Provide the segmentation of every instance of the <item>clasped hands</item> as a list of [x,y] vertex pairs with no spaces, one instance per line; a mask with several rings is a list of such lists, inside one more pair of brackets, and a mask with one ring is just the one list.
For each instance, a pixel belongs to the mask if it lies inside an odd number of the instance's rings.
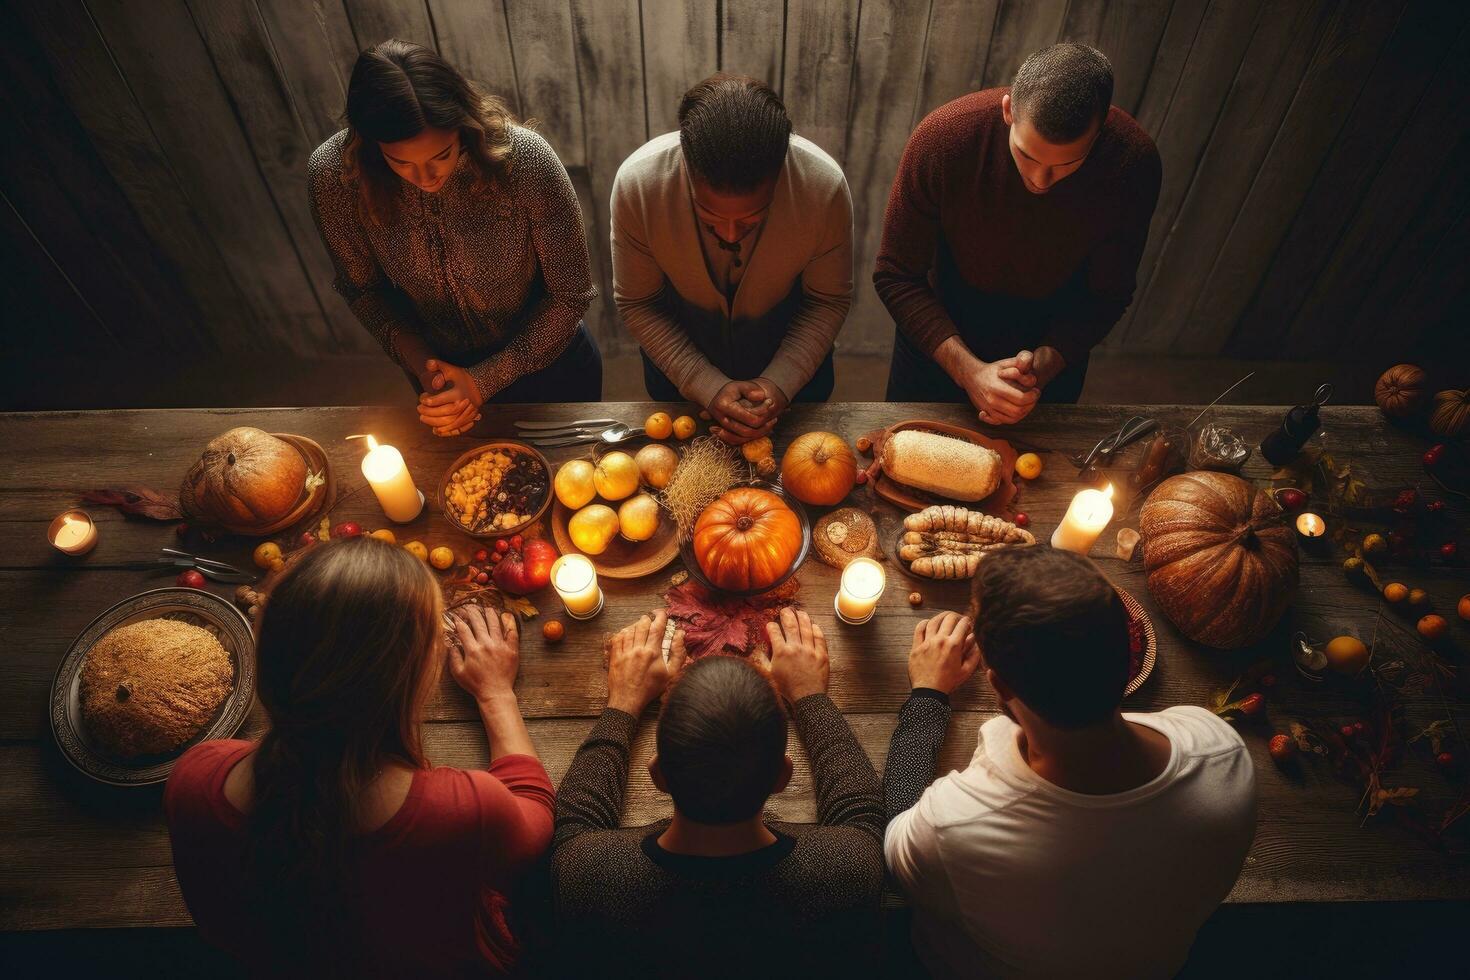
[[1022,350],[1013,356],[990,362],[979,362],[963,381],[963,385],[981,420],[991,424],[1014,424],[1024,419],[1038,402],[1042,388],[1059,374],[1065,365],[1061,356],[1053,347],[1041,346],[1034,351]]
[[459,435],[469,430],[481,416],[479,411],[484,401],[477,385],[466,369],[435,358],[426,360],[425,370],[420,377],[424,390],[419,396],[418,409],[420,421],[429,426],[436,435],[446,437]]
[[711,432],[726,443],[737,446],[768,435],[790,402],[778,386],[763,377],[747,381],[732,381],[722,386],[706,408],[712,421]]

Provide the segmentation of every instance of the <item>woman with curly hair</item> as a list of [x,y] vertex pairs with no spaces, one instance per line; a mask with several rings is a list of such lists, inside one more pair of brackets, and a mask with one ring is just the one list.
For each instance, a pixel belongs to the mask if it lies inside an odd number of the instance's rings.
[[601,394],[601,356],[581,320],[593,296],[580,207],[565,169],[545,139],[515,121],[502,101],[482,93],[430,48],[392,38],[358,57],[347,91],[346,128],[317,147],[309,162],[310,205],[336,270],[335,285],[357,317],[409,376],[419,394],[418,415],[438,436],[456,435],[471,428],[485,402],[597,401]]

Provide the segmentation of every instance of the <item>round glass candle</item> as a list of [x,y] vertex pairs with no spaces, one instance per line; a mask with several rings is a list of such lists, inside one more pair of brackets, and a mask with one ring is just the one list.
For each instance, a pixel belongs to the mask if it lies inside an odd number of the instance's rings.
[[48,541],[61,552],[71,555],[82,555],[95,548],[98,538],[96,526],[88,514],[79,510],[72,510],[64,513],[55,518],[48,528]]
[[1297,517],[1295,524],[1297,532],[1305,538],[1318,538],[1324,536],[1326,528],[1325,521],[1315,513],[1304,512]]
[[579,554],[568,554],[560,557],[553,565],[551,571],[551,584],[563,602],[568,615],[577,619],[588,619],[597,615],[603,607],[604,599],[598,583],[595,567],[589,559]]
[[863,624],[872,617],[886,584],[886,575],[881,565],[871,558],[859,557],[850,562],[843,570],[834,604],[838,617],[845,622],[852,624]]

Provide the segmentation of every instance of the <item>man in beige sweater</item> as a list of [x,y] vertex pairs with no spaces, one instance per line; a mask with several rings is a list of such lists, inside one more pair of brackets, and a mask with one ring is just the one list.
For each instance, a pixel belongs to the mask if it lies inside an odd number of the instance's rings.
[[767,434],[791,401],[826,401],[833,388],[832,346],[848,311],[852,293],[852,205],[846,179],[836,162],[812,142],[791,134],[791,123],[778,96],[767,85],[746,76],[718,74],[696,85],[680,100],[680,130],[651,139],[621,165],[611,192],[611,244],[615,299],[624,322],[642,347],[645,383],[653,400],[691,400],[711,412],[714,433],[736,445]]

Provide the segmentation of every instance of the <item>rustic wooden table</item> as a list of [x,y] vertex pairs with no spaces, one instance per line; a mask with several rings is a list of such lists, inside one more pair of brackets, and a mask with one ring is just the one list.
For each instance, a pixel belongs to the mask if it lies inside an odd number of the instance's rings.
[[[46,524],[88,488],[139,482],[162,490],[176,485],[207,440],[236,424],[310,436],[330,453],[340,500],[331,517],[377,527],[386,524],[360,473],[361,446],[342,437],[367,431],[401,449],[430,506],[397,536],[468,551],[473,542],[451,529],[432,497],[447,466],[480,435],[510,433],[512,419],[612,416],[635,422],[656,409],[649,403],[615,403],[490,409],[474,435],[445,440],[430,436],[407,408],[220,409],[0,414],[0,920],[0,930],[185,925],[191,923],[174,879],[157,790],[108,790],[74,773],[52,745],[45,709],[55,668],[73,638],[103,609],[132,594],[171,583],[171,575],[125,568],[176,542],[172,525],[126,520],[108,508],[92,506],[101,541],[90,555],[73,560],[49,548]],[[1150,599],[1140,566],[1111,559],[1111,529],[1095,550],[1105,572],[1145,604],[1159,632],[1159,664],[1127,708],[1150,711],[1180,703],[1208,704],[1212,694],[1263,654],[1281,659],[1280,680],[1265,719],[1246,728],[1261,790],[1257,839],[1231,899],[1240,903],[1470,898],[1468,868],[1394,822],[1363,822],[1354,808],[1358,792],[1320,765],[1286,775],[1267,757],[1266,738],[1296,716],[1339,721],[1362,713],[1351,694],[1332,685],[1308,686],[1288,666],[1288,637],[1299,628],[1318,638],[1353,632],[1417,663],[1423,656],[1410,624],[1382,612],[1377,598],[1346,583],[1333,547],[1303,554],[1300,594],[1282,626],[1255,650],[1225,654],[1199,649],[1177,634]],[[907,696],[906,658],[914,622],[944,608],[963,608],[964,586],[908,578],[890,559],[890,581],[876,619],[861,628],[839,624],[830,608],[838,574],[813,558],[800,571],[801,599],[831,638],[832,694],[880,771],[897,710]],[[635,582],[604,580],[607,609],[591,623],[568,620],[566,640],[546,647],[536,628],[525,630],[518,693],[539,751],[553,779],[559,780],[604,701],[601,637],[658,604],[678,564]],[[1044,453],[1046,473],[1023,488],[1015,506],[1030,513],[1037,538],[1046,541],[1078,486],[1062,453],[1084,451],[1135,411],[1183,424],[1197,413],[1189,407],[1041,407],[1023,424],[999,434]],[[1327,446],[1377,488],[1422,483],[1419,440],[1387,426],[1374,408],[1330,407],[1323,412]],[[959,406],[856,403],[794,408],[776,435],[778,452],[796,432],[828,428],[849,438],[904,418],[932,418],[967,424],[974,418]],[[474,767],[487,761],[485,736],[466,697],[447,678],[430,706],[426,744],[435,763]],[[959,692],[940,771],[963,766],[975,747],[977,726],[997,709],[993,695],[977,677]],[[1437,773],[1422,743],[1412,748],[1389,782],[1421,787],[1427,812],[1440,813],[1459,790]],[[641,764],[650,751],[653,726],[646,721],[639,735],[625,822],[653,821],[667,810]],[[1467,570],[1436,567],[1403,572],[1447,611],[1470,586]],[[1405,698],[1411,728],[1451,715],[1465,732],[1470,712],[1433,687]],[[812,785],[800,745],[792,745],[798,775],[771,807],[784,820],[813,819]],[[1281,408],[1223,408],[1214,415],[1257,441],[1281,418]],[[220,541],[210,555],[248,566],[252,540]],[[886,504],[879,508],[884,542],[890,549],[900,515]],[[1453,640],[1464,651],[1470,628],[1451,615]],[[1137,504],[1120,509],[1112,527],[1137,524]],[[533,598],[546,614],[560,611],[550,590]],[[1270,468],[1253,457],[1244,475],[1264,479]],[[243,734],[259,733],[264,720],[257,705]],[[920,611],[905,602],[911,588],[927,597]],[[578,450],[553,450],[553,464],[574,457]],[[861,487],[850,498],[862,506],[874,502]],[[211,583],[209,589],[228,597],[234,587]]]

